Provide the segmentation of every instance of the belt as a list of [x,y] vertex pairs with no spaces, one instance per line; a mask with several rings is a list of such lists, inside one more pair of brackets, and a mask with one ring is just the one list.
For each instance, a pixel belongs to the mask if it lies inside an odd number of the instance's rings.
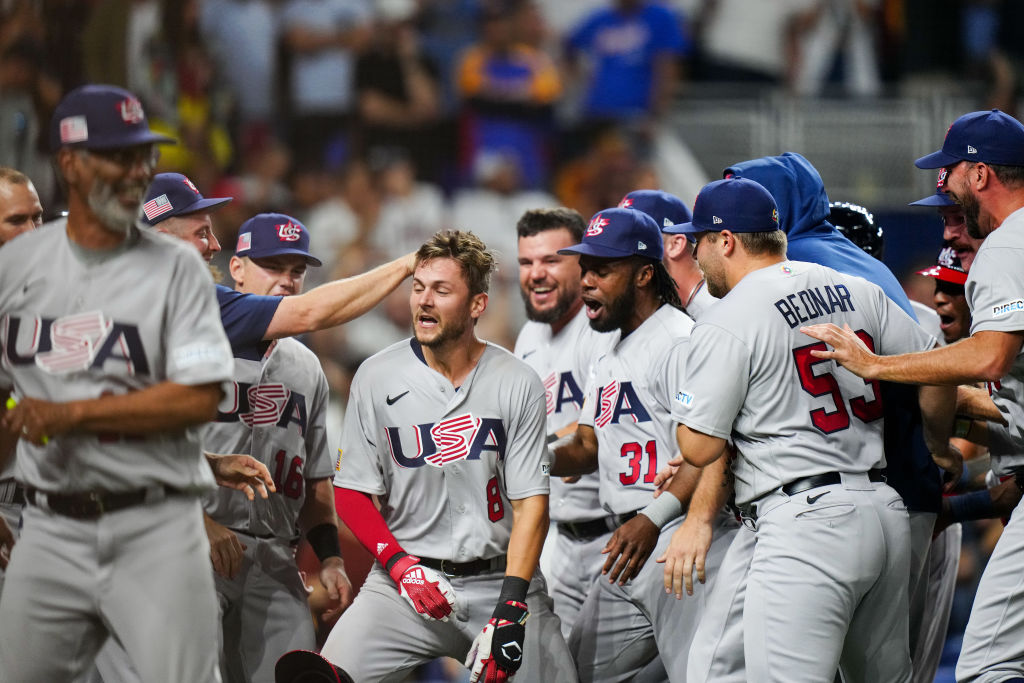
[[159,485],[125,492],[115,492],[95,491],[75,493],[50,493],[26,486],[25,497],[28,503],[45,508],[57,514],[78,519],[94,519],[104,514],[147,503],[160,501],[169,496],[184,495],[183,491],[167,486]]
[[579,541],[590,540],[616,529],[637,515],[639,511],[634,511],[618,515],[613,515],[582,522],[557,522],[559,532]]
[[[781,487],[782,492],[789,496],[793,496],[808,490],[825,486],[839,484],[841,483],[841,474],[837,472],[830,472],[822,474],[815,475],[793,481],[786,484]],[[885,482],[886,479],[882,471],[877,469],[872,469],[867,473],[870,481],[875,482]]]
[[6,479],[0,482],[0,504],[24,506],[25,502],[25,489],[13,479]]
[[[842,475],[838,472],[829,472],[798,479],[790,482],[780,487],[781,492],[791,497],[812,489],[842,483]],[[741,517],[745,525],[749,526],[758,519],[757,505],[763,497],[744,505],[740,506]],[[883,471],[878,469],[871,469],[866,473],[870,481],[879,483],[887,481]]]
[[498,571],[504,571],[507,564],[507,555],[500,555],[493,558],[472,560],[462,563],[431,558],[420,558],[419,564],[436,570],[448,577],[461,577],[477,575],[482,573]]

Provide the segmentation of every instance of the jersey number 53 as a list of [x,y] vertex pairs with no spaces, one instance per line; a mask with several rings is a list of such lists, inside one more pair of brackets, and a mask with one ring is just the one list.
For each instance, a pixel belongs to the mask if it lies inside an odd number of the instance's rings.
[[[824,408],[820,408],[810,411],[811,421],[816,428],[826,434],[844,430],[850,426],[850,418],[843,399],[838,382],[831,373],[814,374],[815,365],[832,361],[811,356],[811,350],[826,351],[827,347],[823,341],[793,349],[793,354],[802,388],[814,398],[830,394],[836,408],[831,412]],[[850,411],[865,424],[881,418],[883,414],[880,386],[878,380],[864,380],[865,384],[871,386],[874,397],[871,401],[859,396],[849,400]],[[865,330],[857,330],[856,335],[862,340],[869,350],[874,351],[873,338]]]

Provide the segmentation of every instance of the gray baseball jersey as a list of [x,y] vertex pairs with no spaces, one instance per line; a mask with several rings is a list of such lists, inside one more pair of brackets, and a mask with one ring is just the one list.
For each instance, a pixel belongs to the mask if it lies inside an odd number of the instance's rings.
[[[192,385],[230,380],[232,365],[231,353],[219,317],[209,274],[195,250],[170,237],[135,229],[123,245],[106,252],[84,251],[66,237],[64,219],[50,224],[0,249],[0,347],[3,351],[0,362],[16,397],[25,396],[53,401],[69,401],[139,390],[163,381]],[[124,490],[158,483],[180,488],[207,488],[215,484],[192,429],[176,434],[145,436],[80,433],[62,435],[39,447],[20,440],[17,455],[17,479],[27,485],[49,491]]]
[[236,356],[233,388],[220,404],[216,421],[206,425],[202,433],[204,449],[218,453],[248,453],[266,465],[275,481],[278,491],[266,500],[249,501],[242,492],[221,487],[205,496],[204,507],[212,519],[234,530],[289,540],[297,538],[297,519],[306,495],[305,480],[332,477],[334,465],[326,440],[326,408],[329,387],[318,359],[309,349],[294,339],[280,339],[260,358]]
[[[978,250],[965,285],[965,294],[972,316],[971,335],[982,331],[1017,332],[1024,331],[1024,269],[1020,268],[1024,260],[1024,207],[1009,215],[996,230],[987,236]],[[988,384],[993,400],[1009,424],[1009,432],[1019,448],[1024,450],[1024,348],[1021,348],[1008,374],[998,381]]]
[[699,321],[706,311],[719,300],[709,293],[705,282],[702,281],[697,289],[693,294],[690,301],[685,308],[685,312],[695,321]]
[[734,441],[739,454],[733,465],[737,503],[748,503],[796,479],[833,471],[854,473],[885,466],[882,444],[882,415],[877,382],[863,380],[834,362],[811,357],[810,351],[827,347],[798,331],[803,324],[823,323],[848,324],[874,352],[887,355],[930,349],[936,341],[873,284],[820,265],[787,261],[750,273],[702,318],[693,331],[685,381],[674,394],[673,414],[678,421],[699,432]]
[[616,343],[607,353],[596,360],[593,379],[587,393],[587,404],[580,418],[581,423],[593,425],[598,441],[601,504],[611,513],[620,514],[640,509],[651,502],[656,473],[678,454],[675,423],[671,413],[671,402],[679,379],[684,373],[692,321],[685,313],[669,305],[664,305],[623,340],[615,333]]
[[415,555],[462,562],[506,553],[514,518],[508,501],[549,494],[550,462],[546,444],[544,388],[535,372],[504,349],[488,343],[477,364],[459,388],[426,364],[419,343],[412,339],[396,343],[363,362],[353,379],[334,485],[382,497],[382,515],[402,548]]
[[[576,422],[584,402],[584,391],[588,385],[592,372],[593,360],[607,350],[614,339],[613,335],[595,331],[590,326],[584,307],[557,335],[552,335],[551,325],[528,321],[522,329],[515,344],[515,355],[535,370],[542,380],[545,392],[548,441],[552,440],[558,432]],[[576,483],[566,484],[556,477],[551,480],[550,506],[550,519],[555,522],[592,520],[605,515],[598,504],[599,477],[596,472],[581,477]]]

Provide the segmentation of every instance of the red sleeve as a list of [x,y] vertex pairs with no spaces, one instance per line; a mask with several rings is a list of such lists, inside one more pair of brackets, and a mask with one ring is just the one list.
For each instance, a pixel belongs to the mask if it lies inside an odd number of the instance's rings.
[[334,492],[336,509],[340,519],[344,522],[363,546],[376,557],[383,566],[387,567],[389,561],[397,553],[405,552],[397,542],[377,508],[368,494],[347,488],[335,487]]

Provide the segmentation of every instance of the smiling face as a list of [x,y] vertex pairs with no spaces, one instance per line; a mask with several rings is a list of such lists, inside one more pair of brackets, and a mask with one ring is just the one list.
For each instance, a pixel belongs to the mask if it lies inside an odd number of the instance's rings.
[[581,291],[579,262],[575,255],[559,255],[557,251],[576,243],[567,229],[561,228],[539,232],[530,236],[519,238],[518,253],[520,287],[528,318],[532,321],[550,324],[562,323],[577,312],[579,306]]
[[966,221],[963,209],[959,205],[939,207],[939,213],[943,223],[943,238],[946,244],[954,249],[956,256],[960,259],[961,265],[968,272],[978,249],[984,240],[968,236]]
[[472,295],[459,262],[451,258],[435,258],[420,262],[414,274],[410,305],[413,318],[413,333],[418,342],[427,348],[438,349],[466,339],[471,336],[473,326],[486,307],[487,293]]
[[34,229],[42,224],[42,207],[32,182],[16,183],[0,180],[0,245],[23,233]]
[[199,252],[204,261],[210,263],[214,255],[221,250],[221,246],[212,228],[212,221],[208,212],[198,212],[190,214],[168,218],[155,226],[158,231],[168,233],[193,245]]
[[272,296],[288,296],[301,293],[307,266],[305,257],[294,254],[281,255],[254,259],[246,257],[232,257],[230,264],[231,276],[235,282],[237,291],[253,294]]
[[146,191],[152,179],[158,158],[158,153],[154,144],[145,144],[137,146],[107,150],[73,150],[76,160],[74,174],[68,178],[69,183],[85,200],[90,209],[104,227],[113,232],[126,232],[135,221]]

